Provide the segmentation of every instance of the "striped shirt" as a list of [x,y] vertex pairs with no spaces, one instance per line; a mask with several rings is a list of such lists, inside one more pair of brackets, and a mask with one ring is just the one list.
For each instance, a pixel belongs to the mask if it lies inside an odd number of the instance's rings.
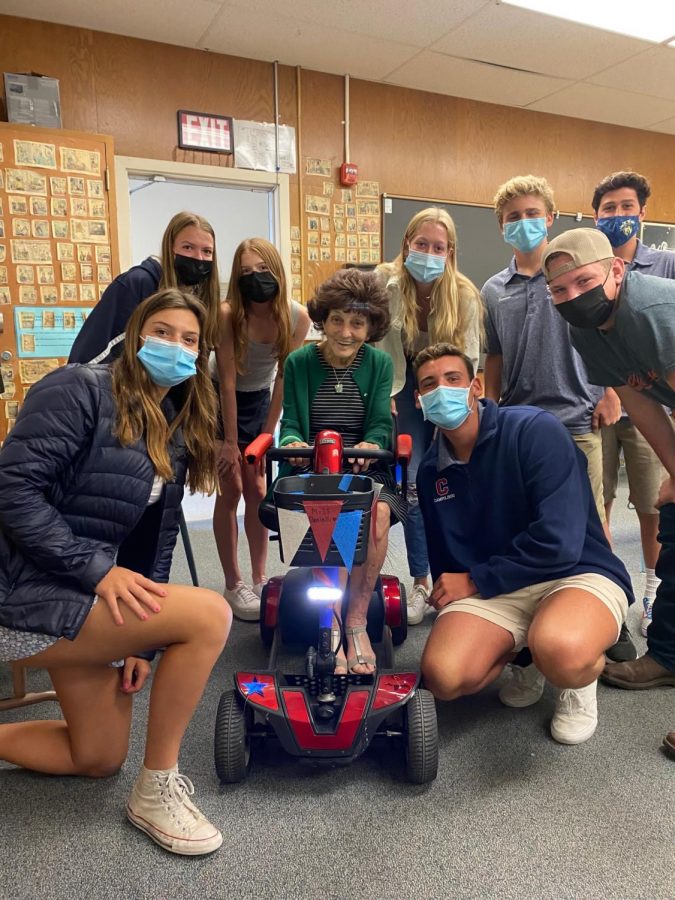
[[325,429],[335,430],[342,435],[343,447],[351,447],[363,440],[365,410],[362,396],[352,376],[352,372],[359,368],[363,358],[364,350],[363,344],[348,369],[336,369],[326,361],[322,352],[316,347],[316,352],[321,363],[322,368],[326,370],[326,379],[320,387],[312,404],[310,415],[310,444],[314,443],[317,433]]

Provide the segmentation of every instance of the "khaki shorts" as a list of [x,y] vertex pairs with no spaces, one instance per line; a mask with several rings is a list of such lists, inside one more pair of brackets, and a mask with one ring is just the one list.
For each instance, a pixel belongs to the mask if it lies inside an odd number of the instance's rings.
[[622,419],[614,425],[602,428],[603,462],[603,482],[605,501],[609,503],[616,498],[621,449],[623,452],[629,489],[629,500],[638,513],[655,515],[659,513],[654,504],[658,495],[660,486],[668,474],[653,450],[639,431],[628,419]]
[[477,596],[468,597],[449,604],[439,611],[438,617],[447,613],[462,612],[477,616],[498,625],[511,633],[514,639],[514,650],[517,652],[527,645],[527,638],[530,625],[539,604],[557,591],[570,588],[586,591],[601,601],[611,612],[617,624],[617,640],[628,610],[628,601],[624,591],[614,582],[607,577],[594,573],[588,573],[535,584],[510,593],[487,599]]
[[584,453],[587,459],[587,467],[592,493],[601,522],[604,526],[606,521],[604,492],[603,491],[603,453],[601,432],[591,432],[584,434],[575,434],[571,435],[576,444]]

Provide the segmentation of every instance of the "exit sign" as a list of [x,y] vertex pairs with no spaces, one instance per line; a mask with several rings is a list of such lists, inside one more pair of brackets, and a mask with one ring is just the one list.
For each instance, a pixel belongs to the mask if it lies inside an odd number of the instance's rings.
[[186,149],[204,150],[229,154],[233,152],[232,127],[232,118],[193,111],[179,110],[177,114],[179,147]]

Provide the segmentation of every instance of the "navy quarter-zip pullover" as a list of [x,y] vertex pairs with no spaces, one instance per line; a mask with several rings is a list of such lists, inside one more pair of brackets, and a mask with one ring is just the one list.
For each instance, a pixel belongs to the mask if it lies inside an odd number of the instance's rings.
[[625,591],[630,604],[634,601],[630,579],[622,562],[612,552],[604,535],[588,481],[585,456],[576,446],[565,428],[548,412],[529,406],[497,407],[492,401],[483,400],[478,438],[468,462],[458,462],[440,431],[418,467],[417,492],[424,520],[432,578],[436,580],[444,572],[468,572],[482,597],[486,599],[538,583],[584,573],[596,573],[610,578]]

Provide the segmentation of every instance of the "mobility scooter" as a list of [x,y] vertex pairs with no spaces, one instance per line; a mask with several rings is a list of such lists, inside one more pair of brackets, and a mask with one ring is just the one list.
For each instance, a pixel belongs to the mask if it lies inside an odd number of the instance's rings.
[[[407,780],[421,785],[437,777],[438,743],[435,703],[431,693],[420,687],[419,672],[393,672],[393,646],[406,640],[407,616],[404,588],[396,577],[381,575],[376,584],[368,610],[367,632],[379,659],[375,674],[334,675],[335,659],[331,627],[343,620],[350,588],[339,571],[365,562],[376,495],[373,480],[366,475],[343,474],[343,460],[359,458],[380,459],[399,464],[405,491],[412,442],[407,434],[398,436],[396,454],[384,450],[343,449],[339,433],[325,430],[317,435],[314,448],[272,448],[273,435],[262,435],[246,448],[245,456],[248,463],[293,458],[313,459],[313,473],[278,478],[273,491],[274,502],[261,503],[261,520],[278,534],[282,561],[294,566],[283,577],[272,577],[262,590],[260,632],[263,644],[270,652],[266,668],[234,673],[235,688],[221,694],[215,730],[215,765],[221,784],[245,779],[257,744],[274,738],[289,755],[318,764],[347,764],[362,754],[374,739],[396,743],[403,753]],[[276,660],[282,647],[305,646],[304,671],[293,673],[279,671]],[[333,608],[342,601],[342,616],[337,617]]]

